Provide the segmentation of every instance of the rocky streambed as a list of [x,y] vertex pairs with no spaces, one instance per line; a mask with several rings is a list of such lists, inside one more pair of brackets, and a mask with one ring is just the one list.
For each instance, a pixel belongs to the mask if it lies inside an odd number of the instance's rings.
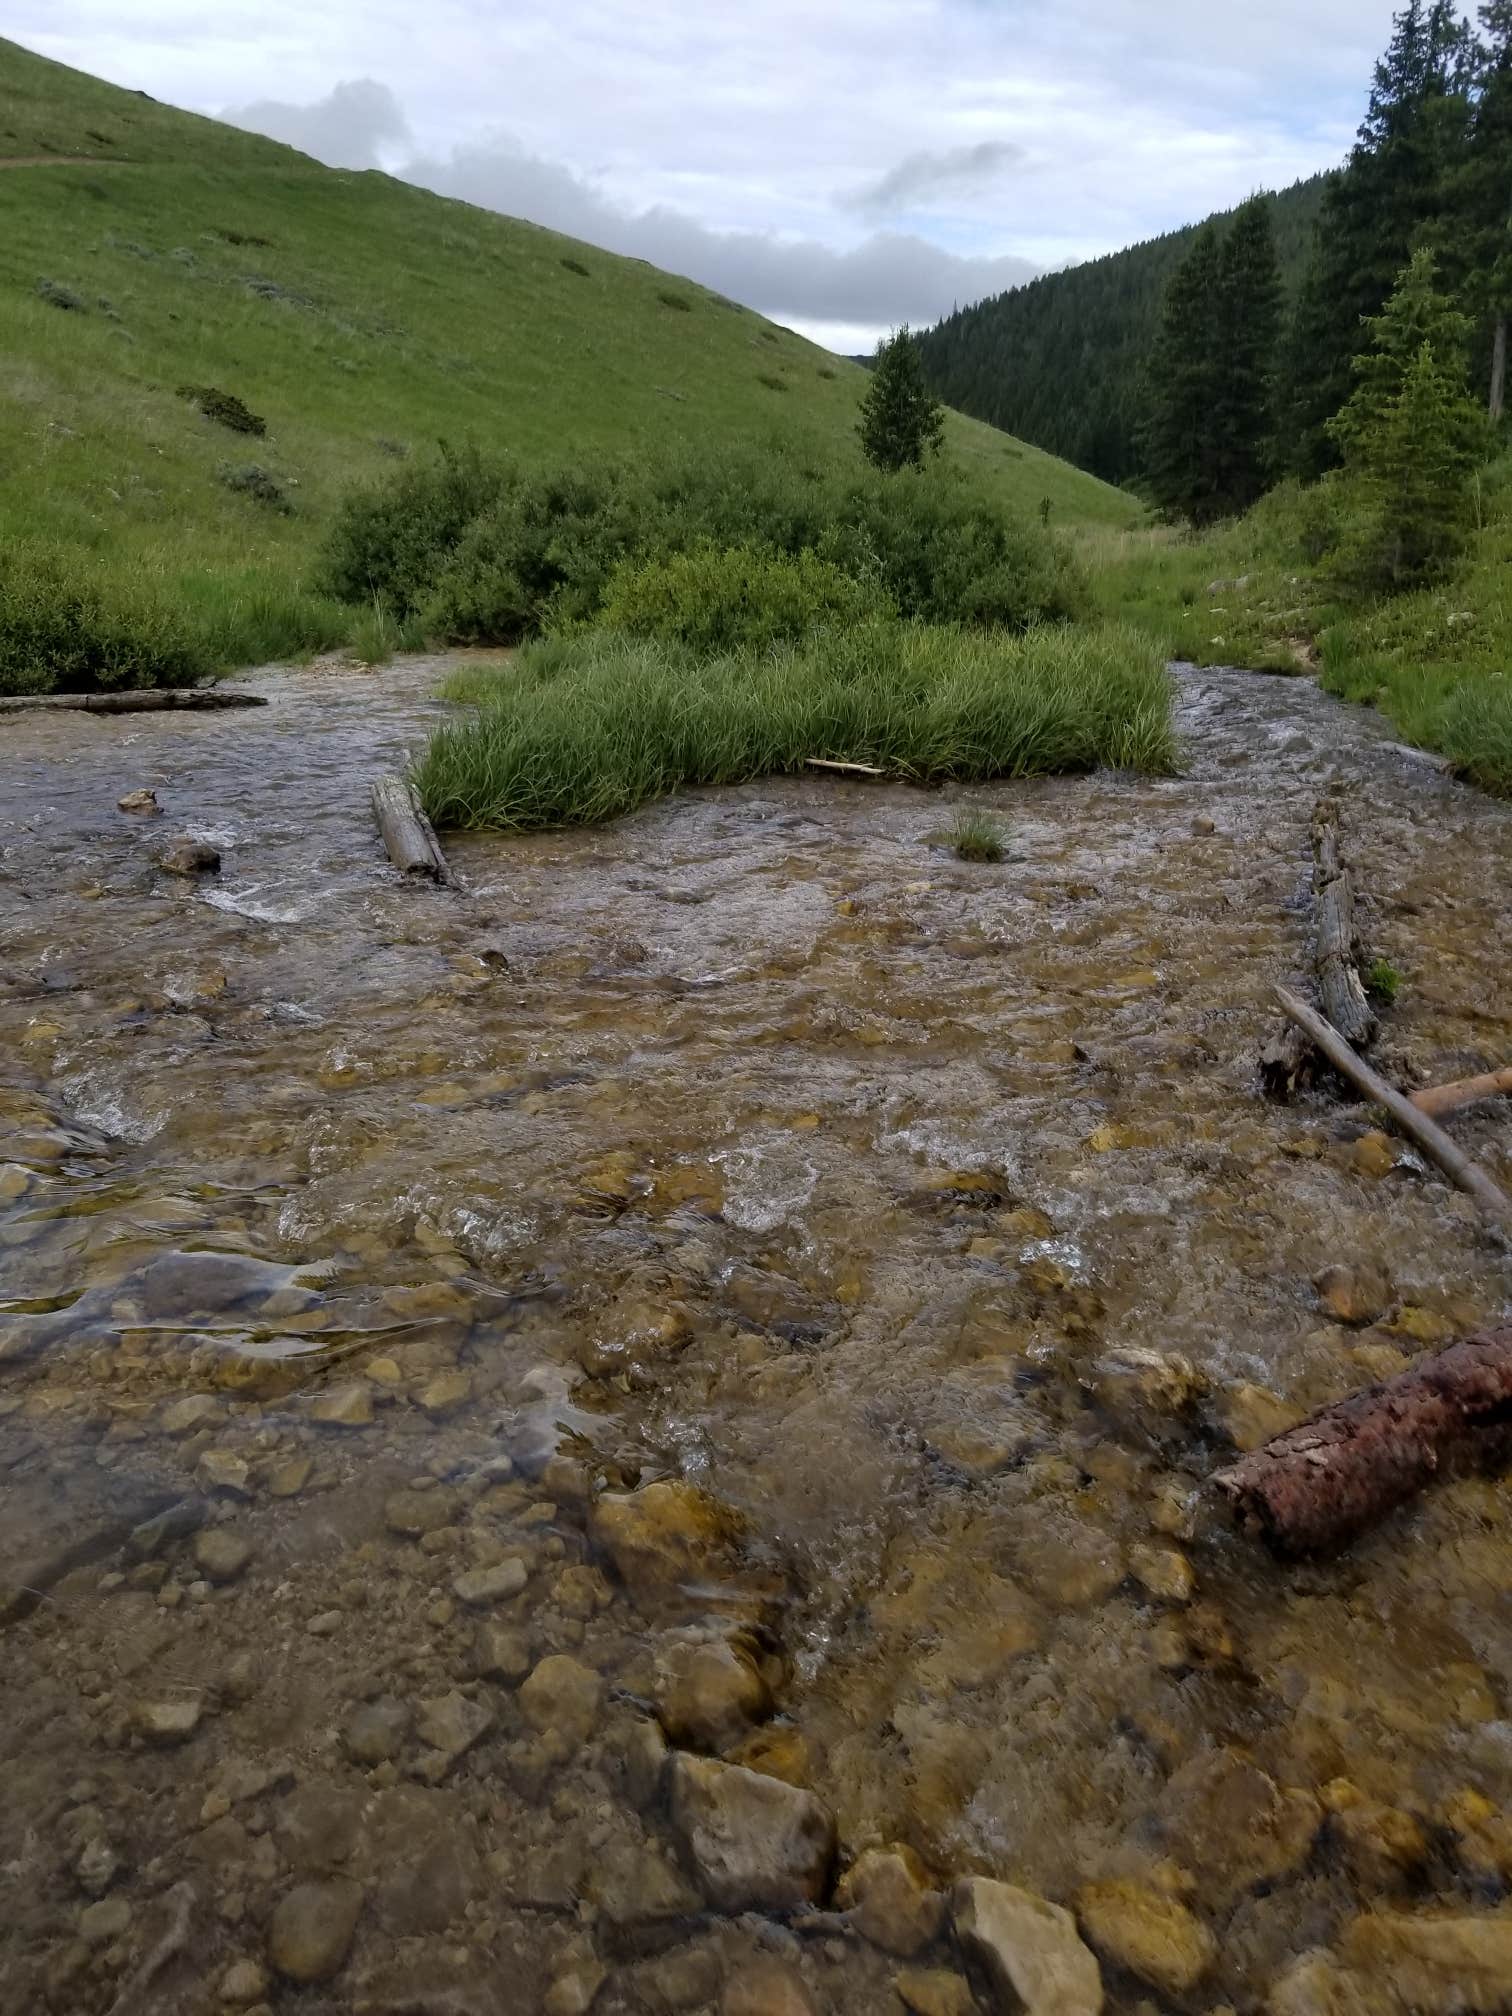
[[[1327,2016],[1512,2008],[1512,1521],[1504,1482],[1449,1482],[1334,1564],[1279,1570],[1223,1527],[1202,1487],[1223,1455],[1509,1311],[1512,1271],[1465,1201],[1347,1105],[1267,1106],[1254,1082],[1270,984],[1305,967],[1308,819],[1321,790],[1344,793],[1373,948],[1405,975],[1382,1055],[1403,1084],[1455,1077],[1512,1056],[1512,812],[1452,783],[1304,683],[1182,672],[1183,777],[1061,779],[964,794],[1012,824],[1008,862],[967,867],[941,844],[957,799],[811,778],[679,798],[609,830],[450,844],[459,892],[402,887],[370,832],[366,783],[426,732],[439,666],[264,674],[268,708],[226,717],[16,717],[0,728],[0,2008],[88,2016],[248,2010],[869,2016],[878,2011]],[[1490,1107],[1452,1124],[1511,1183],[1512,1124]],[[180,839],[220,853],[219,874],[167,873],[158,861]],[[132,790],[155,790],[162,815],[116,809]]]

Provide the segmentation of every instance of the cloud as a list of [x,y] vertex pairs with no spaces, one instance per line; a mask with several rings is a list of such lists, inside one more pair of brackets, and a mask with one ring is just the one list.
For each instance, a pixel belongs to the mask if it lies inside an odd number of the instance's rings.
[[333,167],[360,170],[381,167],[386,156],[414,146],[408,123],[392,89],[370,77],[338,82],[326,96],[305,106],[271,99],[228,109],[223,116],[231,123],[290,145]]
[[399,170],[404,178],[432,190],[533,222],[683,275],[775,318],[879,327],[935,321],[957,304],[1020,284],[1040,270],[1025,258],[959,255],[910,234],[878,233],[842,250],[811,238],[741,230],[717,231],[672,206],[625,209],[567,166],[530,154],[503,135],[489,142],[459,146],[447,156],[414,159]]
[[990,140],[937,152],[923,151],[912,153],[873,183],[843,199],[847,207],[872,215],[892,215],[921,207],[944,198],[981,194],[998,181],[1006,169],[1027,159],[1027,151],[1015,142]]

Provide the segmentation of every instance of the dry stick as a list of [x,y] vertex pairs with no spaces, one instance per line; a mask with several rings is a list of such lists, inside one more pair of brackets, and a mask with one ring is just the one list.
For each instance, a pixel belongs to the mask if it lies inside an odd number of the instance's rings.
[[1290,990],[1278,984],[1273,992],[1289,1019],[1308,1036],[1330,1064],[1392,1118],[1399,1129],[1457,1185],[1475,1198],[1485,1214],[1508,1232],[1512,1232],[1512,1204],[1480,1166],[1470,1159],[1436,1123],[1363,1061],[1332,1026]]
[[882,769],[861,763],[810,757],[805,759],[805,766],[828,772],[863,776],[875,778],[885,774]]
[[1483,1075],[1420,1090],[1410,1095],[1411,1104],[1421,1112],[1435,1117],[1447,1114],[1505,1095],[1512,1095],[1512,1067],[1506,1067]]
[[377,778],[372,787],[373,808],[385,846],[395,867],[408,876],[423,876],[446,886],[452,879],[446,859],[413,785],[403,777],[390,775]]

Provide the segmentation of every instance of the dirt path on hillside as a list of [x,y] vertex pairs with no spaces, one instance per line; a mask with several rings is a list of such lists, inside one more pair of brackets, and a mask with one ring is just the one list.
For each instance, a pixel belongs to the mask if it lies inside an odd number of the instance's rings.
[[[906,1859],[868,1867],[859,1916],[836,1915],[826,1854],[904,1842],[933,1886],[983,1874],[1075,1910],[1101,1957],[1108,2013],[1323,2008],[1454,2008],[1503,1954],[1512,1683],[1512,1494],[1503,1482],[1445,1482],[1337,1563],[1284,1572],[1233,1536],[1201,1494],[1221,1454],[1512,1309],[1512,1275],[1468,1202],[1352,1106],[1266,1104],[1255,1085],[1271,984],[1306,968],[1310,812],[1323,791],[1343,794],[1370,945],[1404,975],[1382,1047],[1394,1075],[1447,1080],[1512,1056],[1512,809],[1450,781],[1309,682],[1182,672],[1183,775],[1070,777],[939,793],[800,777],[681,795],[604,829],[448,840],[459,892],[405,887],[383,862],[366,791],[440,720],[438,660],[382,669],[261,674],[271,706],[230,716],[15,716],[0,741],[0,1621],[0,2008],[192,2016],[232,2004],[497,2016],[780,2010],[808,2016],[979,2010],[941,1906]],[[993,811],[1012,829],[1008,862],[969,867],[940,841],[959,807]],[[1045,1980],[1086,1982],[1070,1922],[1025,1909]],[[1455,1137],[1512,1182],[1506,1107],[1457,1116]],[[220,875],[186,883],[155,860],[183,832],[222,851]],[[164,805],[155,822],[116,810],[141,785]],[[1348,1984],[1302,1954],[1346,1954]]]

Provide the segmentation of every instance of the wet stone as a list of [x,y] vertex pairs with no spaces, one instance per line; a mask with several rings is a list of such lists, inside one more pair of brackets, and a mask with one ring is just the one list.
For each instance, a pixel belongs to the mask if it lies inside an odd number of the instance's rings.
[[481,1678],[513,1684],[524,1678],[532,1668],[533,1660],[529,1635],[526,1631],[489,1620],[480,1627],[476,1642],[476,1671]]
[[310,1408],[310,1419],[322,1425],[343,1428],[358,1428],[370,1425],[374,1417],[371,1393],[365,1385],[352,1383],[331,1389],[317,1396]]
[[681,1754],[674,1757],[671,1773],[671,1808],[673,1824],[689,1864],[712,1904],[723,1910],[787,1910],[818,1901],[824,1892],[836,1847],[835,1822],[826,1808],[810,1793],[741,1767]]
[[1265,1772],[1235,1749],[1220,1747],[1200,1754],[1176,1772],[1161,1795],[1155,1812],[1172,1857],[1200,1883],[1203,1900],[1220,1909],[1259,1883],[1274,1881],[1305,1861],[1322,1820],[1322,1809],[1310,1793],[1281,1789]]
[[576,1962],[552,1981],[546,1993],[543,2004],[543,2016],[585,2016],[592,2007],[607,1976],[607,1970],[597,1960],[583,1960]]
[[198,1695],[186,1695],[167,1699],[138,1702],[132,1712],[132,1726],[143,1741],[153,1747],[168,1748],[185,1743],[196,1733],[203,1715],[203,1701]]
[[217,1425],[224,1419],[225,1409],[212,1395],[195,1394],[186,1396],[171,1403],[163,1412],[160,1425],[165,1433],[175,1438],[190,1434],[208,1426]]
[[1007,2016],[1101,2016],[1104,1998],[1097,1959],[1082,1941],[1071,1913],[1015,1886],[985,1878],[959,1881],[952,1892],[951,1904],[956,1933],[966,1954],[979,1968],[992,1998],[987,2006]]
[[359,1884],[341,1878],[328,1881],[299,1883],[279,1900],[272,1913],[268,1934],[268,1957],[274,1969],[285,1978],[304,1985],[332,1979],[346,1963],[364,1898]]
[[1160,1600],[1180,1604],[1189,1603],[1195,1592],[1195,1579],[1189,1560],[1174,1547],[1142,1545],[1131,1549],[1129,1559],[1130,1570],[1137,1582],[1152,1596]]
[[527,1721],[537,1732],[554,1734],[574,1750],[587,1740],[597,1723],[603,1683],[598,1673],[565,1654],[545,1657],[521,1685],[516,1698]]
[[128,792],[117,801],[119,810],[126,813],[151,816],[157,816],[162,812],[154,789],[144,787]]
[[196,1537],[193,1551],[194,1561],[201,1575],[213,1584],[224,1585],[235,1581],[244,1571],[253,1555],[253,1545],[248,1539],[228,1527],[218,1526],[204,1529]]
[[262,2001],[268,1993],[270,1978],[266,1968],[254,1959],[244,1957],[232,1962],[221,1979],[216,1998],[222,2005],[233,2008],[243,2008]]
[[247,1497],[250,1491],[250,1469],[246,1461],[224,1450],[207,1450],[202,1453],[196,1465],[196,1479],[205,1490],[230,1496]]
[[458,1501],[454,1493],[444,1489],[420,1490],[406,1488],[391,1493],[384,1501],[384,1522],[389,1532],[404,1537],[417,1539],[451,1525],[457,1516]]
[[467,1572],[455,1577],[452,1587],[458,1599],[471,1607],[482,1608],[513,1598],[521,1593],[528,1579],[526,1564],[516,1556],[492,1567]]
[[1170,1997],[1181,1997],[1192,1991],[1217,1958],[1217,1939],[1178,1898],[1142,1881],[1113,1880],[1084,1886],[1076,1896],[1076,1910],[1083,1932],[1102,1957]]
[[937,1937],[944,1923],[945,1904],[913,1852],[903,1844],[864,1852],[838,1882],[835,1899],[836,1908],[847,1913],[855,1930],[871,1943],[899,1957],[912,1958]]
[[449,1767],[493,1728],[495,1717],[491,1708],[454,1690],[446,1695],[421,1701],[415,1729],[422,1741],[440,1754]]
[[605,1922],[618,1933],[636,1932],[696,1915],[701,1910],[701,1898],[684,1876],[655,1849],[648,1847],[611,1847],[590,1863],[585,1879],[586,1892]]
[[724,1638],[676,1643],[666,1646],[658,1658],[655,1698],[658,1716],[668,1737],[676,1744],[717,1751],[738,1741],[772,1710],[772,1697],[766,1682],[744,1649]]
[[1391,1285],[1383,1269],[1366,1264],[1354,1265],[1335,1264],[1325,1269],[1315,1278],[1314,1285],[1321,1305],[1340,1322],[1352,1326],[1364,1326],[1377,1321],[1388,1313],[1394,1299]]
[[1484,1914],[1421,1915],[1382,1911],[1361,1915],[1347,1928],[1340,1942],[1341,1958],[1380,1994],[1389,1993],[1415,2016],[1490,2016],[1505,2009],[1512,1986],[1512,1916]]
[[74,1873],[80,1887],[86,1894],[97,1898],[103,1896],[122,1871],[123,1865],[119,1855],[103,1834],[97,1833],[86,1841],[75,1862]]
[[673,1616],[716,1606],[720,1583],[732,1580],[732,1550],[740,1529],[734,1514],[700,1487],[676,1479],[649,1484],[633,1494],[606,1494],[597,1501],[590,1520],[594,1540],[607,1553],[636,1604],[648,1617]]
[[946,1969],[909,1968],[899,1972],[893,1984],[899,2000],[911,2016],[976,2016],[978,2005],[970,1985],[963,1976]]
[[130,1904],[122,1897],[110,1897],[91,1904],[81,1911],[78,1923],[79,1934],[87,1946],[96,1946],[108,1944],[123,1936],[130,1927],[133,1914]]
[[407,1704],[391,1696],[382,1696],[372,1701],[360,1704],[349,1717],[344,1727],[342,1739],[346,1752],[353,1762],[370,1767],[390,1761],[401,1751],[413,1718]]
[[279,1499],[296,1497],[306,1488],[313,1470],[312,1458],[300,1456],[286,1459],[275,1464],[268,1473],[267,1484],[270,1496]]
[[738,1965],[726,1983],[720,2006],[720,2016],[816,2016],[816,2009],[801,1976],[794,1967],[774,1958],[760,1956]]
[[203,874],[218,873],[221,867],[220,851],[208,843],[185,836],[170,843],[158,856],[158,864],[166,872],[187,878]]

